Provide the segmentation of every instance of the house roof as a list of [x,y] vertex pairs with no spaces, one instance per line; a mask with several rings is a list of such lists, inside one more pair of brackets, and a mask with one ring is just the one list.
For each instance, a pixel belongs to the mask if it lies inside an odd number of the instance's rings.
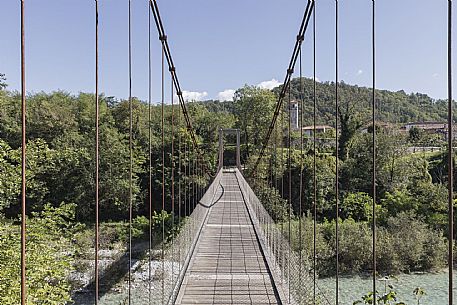
[[[316,129],[335,129],[332,126],[326,125],[316,125]],[[301,128],[304,130],[314,130],[314,125],[310,125],[312,126],[305,126]]]

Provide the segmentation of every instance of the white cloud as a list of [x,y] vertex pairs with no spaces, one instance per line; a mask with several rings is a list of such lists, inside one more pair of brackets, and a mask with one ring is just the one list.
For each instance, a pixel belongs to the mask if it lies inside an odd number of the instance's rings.
[[268,89],[270,90],[281,85],[281,83],[275,79],[271,79],[273,80],[265,81],[264,81],[258,84],[257,86],[263,89]]
[[359,75],[363,74],[363,70],[359,69],[357,72],[357,75]]
[[200,101],[208,95],[209,94],[205,91],[203,92],[185,91],[183,91],[182,93],[184,100],[187,100]]
[[437,73],[435,73],[431,76],[436,79],[437,77],[438,79],[440,75]]
[[227,89],[223,91],[218,93],[218,99],[221,101],[233,101],[234,93],[235,95],[235,90],[233,89]]

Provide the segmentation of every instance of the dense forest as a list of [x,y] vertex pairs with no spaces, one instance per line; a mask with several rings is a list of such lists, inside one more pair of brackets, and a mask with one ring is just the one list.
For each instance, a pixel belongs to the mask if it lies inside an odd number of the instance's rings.
[[[335,221],[341,222],[340,264],[342,273],[362,273],[370,270],[371,207],[372,203],[371,178],[371,131],[377,130],[377,208],[379,218],[378,257],[380,272],[385,273],[438,270],[446,265],[447,199],[446,154],[441,151],[422,153],[410,153],[407,148],[416,144],[419,136],[428,139],[426,135],[399,132],[398,124],[414,121],[446,121],[446,103],[418,93],[377,91],[378,121],[393,123],[390,127],[372,127],[362,131],[369,124],[371,89],[340,83],[340,151],[335,151],[335,133],[326,135],[326,139],[317,143],[316,155],[318,191],[316,201],[318,209],[318,271],[321,276],[331,276],[335,271]],[[88,93],[73,94],[57,91],[50,93],[36,93],[27,95],[27,197],[29,234],[28,238],[30,295],[31,300],[47,300],[47,304],[61,304],[62,300],[70,300],[75,285],[70,279],[70,273],[79,268],[78,260],[89,255],[93,246],[95,149],[95,95]],[[218,129],[223,128],[237,128],[241,129],[243,162],[249,177],[272,117],[279,89],[267,90],[247,85],[235,92],[234,101],[207,101],[186,103],[199,145],[203,150],[207,172],[203,178],[184,170],[196,156],[179,107],[164,105],[165,139],[162,147],[161,106],[133,98],[133,202],[136,233],[139,239],[147,223],[149,171],[153,181],[152,197],[157,218],[165,217],[169,228],[171,215],[170,192],[165,193],[165,213],[161,213],[162,191],[162,165],[165,169],[166,187],[171,184],[172,172],[181,181],[206,185],[216,172]],[[302,223],[306,244],[303,250],[307,258],[312,256],[312,241],[313,173],[314,151],[310,137],[304,140],[305,148],[301,154],[299,132],[293,131],[293,143],[288,148],[283,119],[278,123],[266,157],[262,161],[255,176],[250,182],[272,217],[279,223],[288,221],[288,204],[292,205],[292,230]],[[20,93],[8,90],[3,76],[0,80],[0,229],[0,304],[16,304],[19,290],[19,233],[21,154]],[[129,207],[129,102],[102,95],[100,101],[100,216],[106,237],[101,247],[108,249],[116,245],[125,248]],[[335,120],[334,83],[317,83],[317,123],[333,126]],[[309,79],[293,79],[291,86],[291,97],[304,102],[303,117],[305,126],[313,123],[313,82]],[[340,220],[335,220],[335,159],[340,161],[339,184]],[[289,184],[287,158],[290,149],[293,192],[279,186]],[[303,178],[303,206],[299,207],[300,173]],[[298,251],[297,235],[290,234],[292,247]],[[298,222],[299,210],[303,211],[304,221]],[[161,222],[155,220],[155,230],[161,230]],[[235,148],[227,144],[228,155]],[[162,158],[163,147],[166,158]]]

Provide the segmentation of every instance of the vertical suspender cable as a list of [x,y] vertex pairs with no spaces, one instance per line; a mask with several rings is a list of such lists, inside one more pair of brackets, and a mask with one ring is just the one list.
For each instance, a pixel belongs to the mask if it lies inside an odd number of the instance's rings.
[[197,204],[197,173],[198,175],[197,168],[197,157],[198,153],[195,148],[194,151],[193,162],[193,177],[194,175],[193,184],[193,193],[194,197],[193,204],[193,209],[195,209]]
[[192,173],[191,172],[191,161],[190,163],[191,157],[191,152],[192,148],[190,144],[189,144],[188,148],[187,157],[187,162],[188,170],[187,168],[188,174],[188,181],[187,185],[188,191],[188,210],[189,218],[192,213],[192,201],[191,178]]
[[376,95],[376,60],[375,19],[375,0],[372,0],[372,74],[373,72],[372,79],[372,123],[373,127],[372,134],[372,157],[373,161],[372,172],[372,190],[373,194],[372,217],[372,228],[373,232],[372,237],[372,258],[373,272],[372,277],[373,299],[376,300],[376,260],[376,99],[375,101]]
[[338,58],[339,54],[338,25],[339,27],[338,0],[335,0],[335,132],[336,130],[335,137],[335,201],[336,221],[335,225],[336,235],[335,241],[336,255],[336,278],[335,297],[335,301],[336,305],[340,304],[339,303],[339,164],[338,151],[339,147],[338,138],[338,129],[339,121],[338,123],[339,109],[339,87],[338,83],[339,79],[339,65],[338,67],[339,62]]
[[131,304],[131,291],[132,285],[131,281],[132,253],[132,227],[133,205],[133,118],[132,95],[132,56],[131,33],[131,0],[128,0],[128,35],[129,45],[128,49],[129,65],[129,126],[129,148],[130,154],[129,177],[129,257],[128,288],[128,301],[129,305]]
[[453,246],[454,236],[453,232],[454,228],[453,196],[453,130],[453,116],[452,93],[452,0],[448,0],[448,180],[449,220],[449,234],[448,238],[449,244],[449,253],[448,257],[449,271],[449,305],[453,305]]
[[[181,112],[178,106],[178,120],[177,124],[178,130],[177,129],[178,137],[178,222],[179,226],[181,226],[182,200],[182,191],[181,187],[182,179],[182,163],[181,148],[182,150],[181,141]],[[181,247],[178,247],[180,267],[180,273],[181,271]]]
[[191,189],[192,191],[192,213],[195,208],[195,172],[195,147],[194,150],[194,154],[192,157],[191,167],[192,171]]
[[[284,104],[281,110],[281,128],[280,132],[281,142],[281,196],[284,200],[285,196],[284,183],[285,168],[284,163],[285,159],[284,152],[285,145],[284,144],[284,129],[285,131],[284,125],[285,115]],[[281,252],[282,261],[281,266],[281,279],[283,282],[285,275],[284,265],[285,261],[285,252],[284,254],[285,249],[281,246],[280,250]],[[284,238],[284,219],[282,219],[281,222],[281,238]],[[287,84],[284,85],[287,86]]]
[[[165,82],[164,77],[164,58],[165,54],[164,49],[164,37],[161,37],[162,41],[161,79],[161,135],[162,157],[162,208],[161,212],[162,226],[162,244],[161,248],[162,270],[162,274],[165,274],[165,260],[164,256],[165,230],[164,214],[165,208],[165,148],[164,143],[165,145],[164,136],[165,132],[164,130],[165,126],[164,121],[165,92],[164,83]],[[165,282],[165,278],[163,275],[162,280],[162,301],[163,305],[165,296],[164,293],[165,285],[164,280]]]
[[[302,45],[300,45],[299,56],[299,62],[300,94],[300,100],[299,111],[300,119],[299,117],[300,137],[300,172],[299,195],[299,265],[299,283],[302,283],[302,252],[303,248],[302,231],[302,220],[303,188],[303,172],[304,158],[303,154],[304,150],[303,133],[303,115],[304,99],[303,92],[304,88],[303,84],[302,65]],[[299,303],[302,303],[302,294],[300,291],[299,298]]]
[[186,163],[187,157],[187,144],[186,133],[184,139],[184,156],[182,162],[182,166],[184,167],[183,180],[183,184],[182,186],[184,190],[183,202],[184,204],[184,217],[186,217],[188,213],[187,206],[187,167]]
[[172,282],[173,284],[174,270],[174,233],[175,211],[175,201],[174,174],[175,170],[174,161],[174,88],[172,78],[170,82],[171,86],[171,205],[172,213],[171,211],[172,221],[172,234],[171,238],[172,246],[172,265],[171,263],[172,271]]
[[[278,174],[279,170],[278,165],[278,151],[277,153],[278,147],[278,124],[275,124],[274,129],[274,182],[273,186],[275,189],[275,193],[279,191],[278,180]],[[277,244],[276,242],[277,238],[277,234],[273,234],[273,242],[272,240],[273,248],[273,252],[275,257],[277,257]],[[275,260],[276,265],[278,262],[278,260]],[[274,204],[277,205],[277,203]]]
[[95,0],[95,118],[96,121],[95,126],[95,167],[95,252],[95,266],[94,264],[95,272],[95,304],[98,305],[99,289],[99,265],[98,267],[99,259],[98,255],[99,249],[99,103],[98,82],[99,78],[98,69],[99,64],[98,55],[99,48],[98,47],[98,0]]
[[[285,197],[284,190],[284,171],[285,173],[284,166],[284,122],[285,118],[284,117],[284,107],[282,107],[281,110],[281,121],[280,132],[281,152],[281,197],[283,198]],[[283,234],[283,229],[282,232]]]
[[193,205],[194,199],[193,181],[194,177],[193,166],[193,156],[190,152],[189,155],[189,174],[191,178],[189,182],[189,187],[190,197],[189,195],[190,201],[190,207],[191,207],[190,211],[190,215],[192,214],[194,207]]
[[313,11],[313,300],[316,305],[316,296],[317,266],[317,262],[316,258],[317,254],[316,242],[317,226],[317,178],[316,163],[317,159],[316,144],[316,123],[317,107],[316,84],[316,6]]
[[[288,105],[289,111],[288,134],[288,201],[289,205],[288,218],[288,239],[291,244],[291,226],[292,204],[292,186],[291,181],[292,177],[291,162],[291,151],[292,147],[291,142],[291,114],[292,110],[291,99],[291,81],[289,84]],[[291,251],[289,246],[288,249],[288,298],[290,303],[290,260],[291,255],[290,251]]]
[[26,100],[25,57],[25,15],[24,0],[21,0],[21,111],[22,137],[21,168],[21,304],[24,305],[27,303],[26,278]]
[[278,123],[277,125],[276,123],[274,133],[275,131],[274,138],[275,136],[274,143],[274,166],[275,170],[274,177],[274,186],[276,190],[279,190],[278,181],[278,175],[277,177],[278,171],[278,156],[277,158],[278,142],[279,138],[278,133]]
[[149,8],[149,2],[148,5],[148,132],[149,166],[148,170],[149,180],[148,182],[149,186],[148,198],[149,202],[149,225],[148,266],[148,299],[150,305],[152,301],[152,270],[151,266],[152,258],[152,158],[152,131],[151,127],[152,111],[152,73],[151,50],[151,11]]

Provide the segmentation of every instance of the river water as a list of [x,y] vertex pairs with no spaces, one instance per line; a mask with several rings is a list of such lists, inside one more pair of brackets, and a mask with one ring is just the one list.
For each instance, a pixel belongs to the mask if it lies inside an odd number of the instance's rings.
[[[396,276],[396,279],[392,278],[387,281],[387,285],[393,285],[398,297],[397,301],[402,301],[409,305],[416,305],[417,303],[413,291],[417,286],[425,289],[427,295],[423,296],[420,302],[421,305],[443,305],[448,304],[448,272],[442,272],[440,273],[410,274],[404,274]],[[361,299],[361,296],[372,290],[372,278],[356,276],[354,277],[343,277],[339,279],[340,293],[340,305],[352,305],[355,300]],[[318,286],[328,293],[330,299],[334,299],[335,282],[335,278],[328,278],[318,280]],[[386,280],[377,280],[377,290],[381,293],[385,291],[386,284]],[[454,271],[454,296],[456,296],[456,284],[457,278],[456,271]]]

